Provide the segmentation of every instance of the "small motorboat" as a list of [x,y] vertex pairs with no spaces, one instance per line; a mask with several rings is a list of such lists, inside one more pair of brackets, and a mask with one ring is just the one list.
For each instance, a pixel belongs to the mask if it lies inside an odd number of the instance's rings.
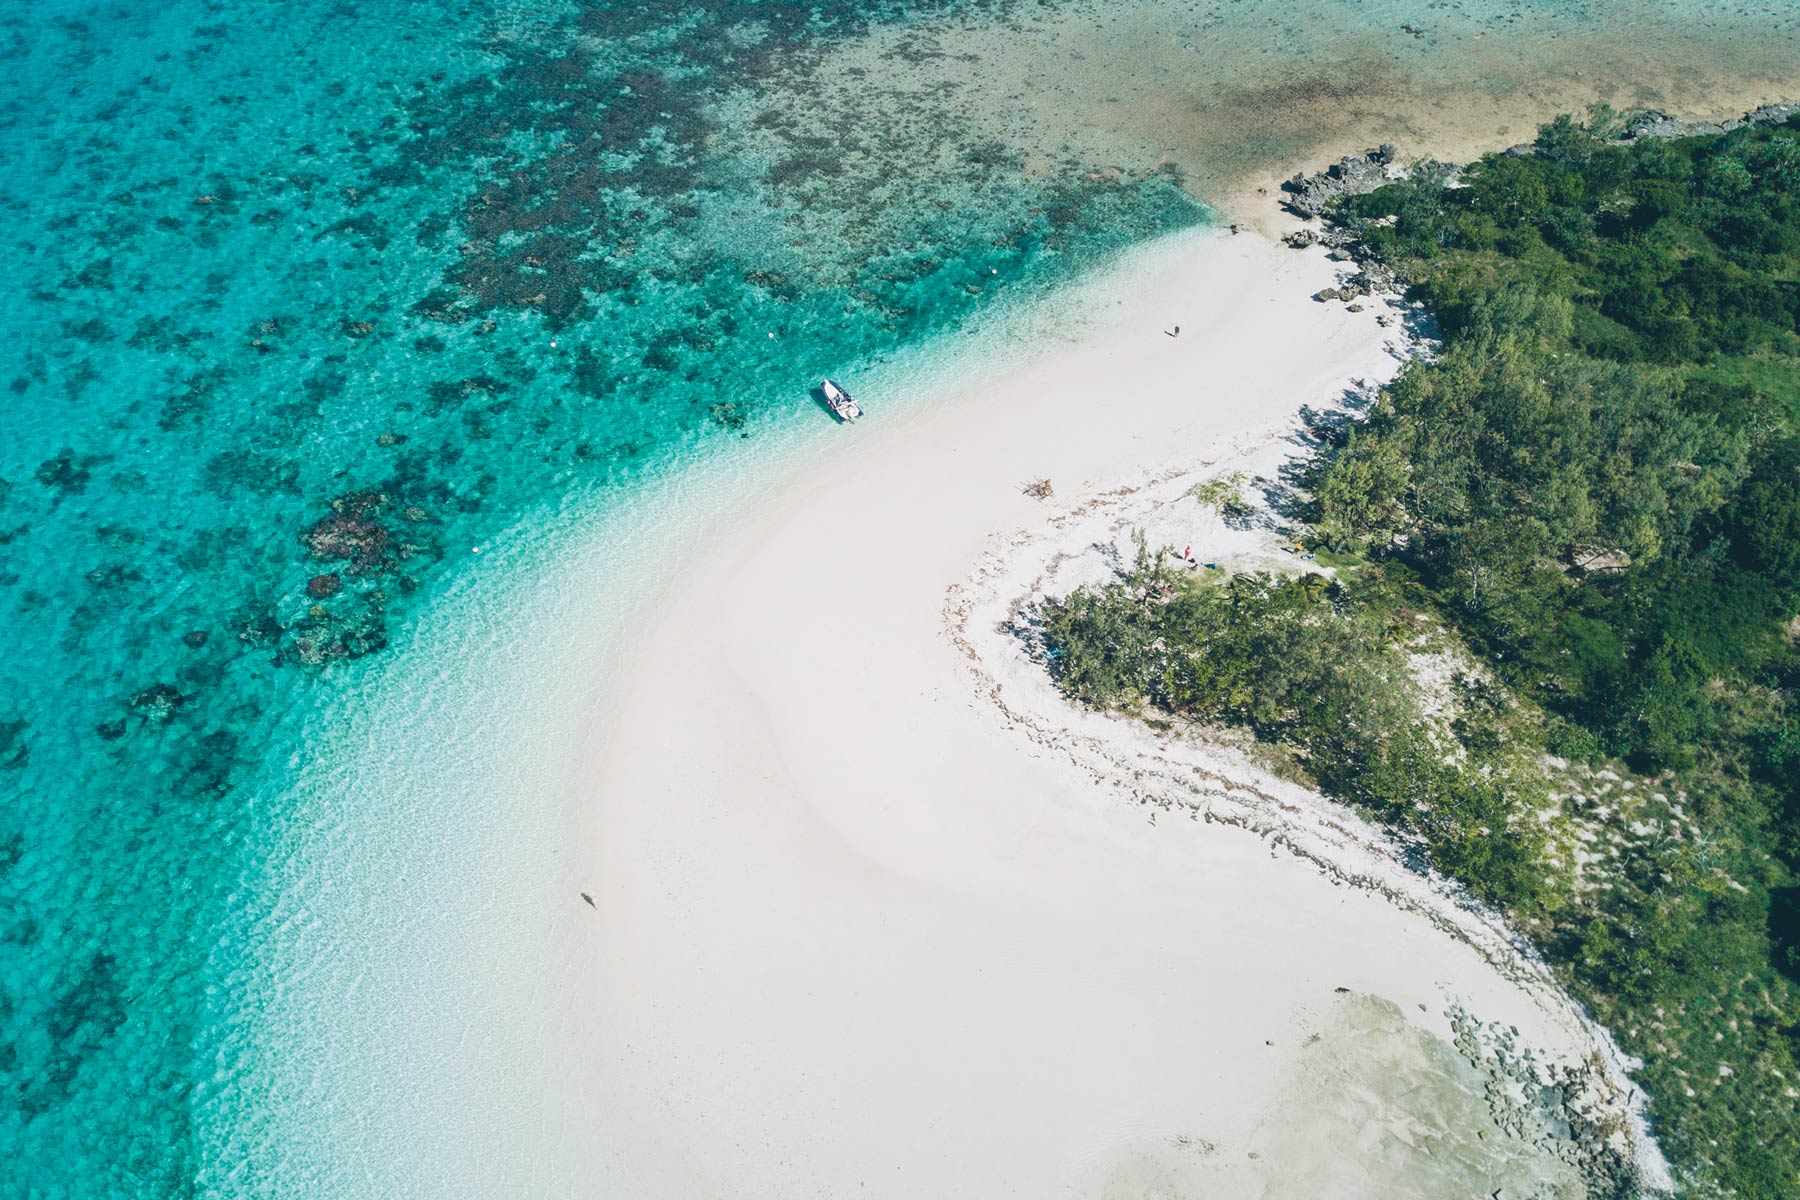
[[826,402],[838,419],[842,422],[849,422],[863,416],[861,408],[849,393],[835,382],[827,378],[822,383],[821,390]]

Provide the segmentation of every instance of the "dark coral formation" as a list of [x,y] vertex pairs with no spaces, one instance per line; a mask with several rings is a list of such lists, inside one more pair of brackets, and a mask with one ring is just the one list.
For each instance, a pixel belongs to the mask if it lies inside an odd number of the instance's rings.
[[[165,31],[186,47],[118,78],[99,47],[109,14],[44,33],[45,53],[68,68],[70,115],[50,130],[65,168],[30,208],[53,216],[23,287],[44,331],[4,376],[19,405],[70,413],[71,429],[6,465],[14,487],[0,486],[0,598],[34,635],[26,676],[92,698],[43,721],[60,694],[43,687],[0,710],[0,771],[95,828],[130,829],[130,848],[94,858],[108,885],[94,905],[31,905],[9,929],[43,928],[37,975],[60,983],[24,1000],[17,1064],[0,1049],[0,1088],[27,1087],[43,1107],[70,1101],[86,1145],[188,1146],[190,1027],[197,1005],[194,930],[218,919],[215,893],[257,822],[279,822],[281,797],[242,792],[240,774],[320,696],[357,678],[355,661],[381,651],[461,554],[545,504],[584,504],[657,471],[701,428],[751,433],[825,364],[869,359],[965,317],[974,292],[1069,271],[1082,253],[1194,218],[1168,186],[1138,212],[1131,183],[1028,179],[995,147],[949,148],[944,178],[894,171],[879,195],[833,185],[869,175],[920,123],[877,136],[872,112],[840,177],[809,135],[773,121],[757,129],[792,146],[752,169],[715,123],[722,96],[801,74],[817,40],[862,26],[878,6],[829,0],[821,5],[578,1],[522,37],[481,23],[419,37],[402,6],[375,31],[356,7],[266,20],[251,5],[212,30]],[[60,1168],[90,1191],[179,1195],[192,1178],[179,1150],[131,1152],[125,1181]],[[397,32],[391,71],[371,81],[325,54],[326,44],[382,45]],[[140,153],[198,134],[210,139],[201,175]],[[154,1062],[135,1106],[98,1090],[122,1061]],[[250,69],[270,53],[325,82]],[[134,1002],[122,1023],[104,1001],[114,978]],[[159,964],[149,981],[111,970],[116,962]],[[306,121],[234,120],[292,112],[303,103]],[[128,1126],[90,1120],[114,1109],[135,1114]],[[928,203],[909,203],[907,187],[935,188]],[[329,39],[293,32],[328,20]],[[38,1158],[75,1164],[61,1145]],[[957,207],[978,194],[971,225]],[[960,136],[940,122],[933,144]]]
[[388,504],[388,497],[383,493],[371,491],[353,491],[331,501],[331,512],[310,527],[304,538],[312,558],[323,560],[348,560],[347,573],[366,574],[386,569],[392,565],[391,554],[393,539],[387,527],[375,519]]
[[129,699],[129,707],[148,722],[158,724],[169,721],[188,703],[189,697],[183,694],[175,685],[167,683],[157,683],[136,692]]
[[311,668],[374,654],[388,644],[387,622],[392,592],[407,593],[417,588],[417,579],[401,569],[414,560],[434,561],[442,557],[441,547],[423,529],[432,520],[425,505],[395,498],[410,492],[442,504],[460,501],[464,507],[476,506],[471,497],[456,497],[445,484],[429,484],[416,476],[417,462],[405,461],[401,472],[380,488],[354,489],[331,500],[328,513],[308,528],[301,539],[311,559],[343,564],[335,570],[311,574],[300,590],[310,602],[301,617],[285,623],[271,610],[262,610],[239,622],[239,639],[247,645],[275,647],[278,662]]
[[73,450],[65,449],[54,457],[43,462],[35,472],[36,479],[47,488],[66,493],[79,493],[85,489],[91,477],[90,467],[97,460],[90,458],[77,458]]
[[24,735],[29,723],[22,719],[0,720],[0,771],[20,770],[29,762],[29,745]]
[[387,645],[384,605],[374,598],[359,607],[341,611],[332,611],[316,606],[287,630],[280,656],[282,661],[309,667],[319,667],[331,662],[357,658],[380,651]]

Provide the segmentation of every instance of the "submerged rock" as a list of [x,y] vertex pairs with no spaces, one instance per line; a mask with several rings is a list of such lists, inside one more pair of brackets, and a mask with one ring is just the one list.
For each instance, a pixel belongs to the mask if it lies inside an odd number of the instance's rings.
[[249,613],[237,624],[237,635],[240,642],[253,647],[275,645],[284,633],[283,625],[271,611]]
[[173,684],[157,683],[139,691],[131,696],[128,703],[131,709],[143,716],[148,722],[161,724],[169,720],[189,701]]
[[330,662],[357,658],[382,650],[387,643],[384,617],[379,607],[372,605],[358,612],[343,614],[330,612],[317,605],[288,630],[289,637],[278,654],[281,662],[304,666],[322,666]]
[[722,427],[731,430],[741,429],[748,421],[748,411],[743,407],[732,400],[711,405],[709,414],[712,421]]
[[64,449],[54,457],[41,463],[35,473],[36,479],[45,486],[64,492],[82,492],[91,477],[88,460],[77,460],[72,450]]
[[28,723],[22,720],[0,721],[0,770],[15,770],[23,768],[29,760],[29,746],[24,736]]
[[313,557],[324,560],[348,559],[350,572],[366,572],[380,568],[387,563],[391,537],[387,528],[373,518],[387,503],[387,496],[381,492],[359,490],[350,492],[331,501],[331,512],[307,530],[304,539]]

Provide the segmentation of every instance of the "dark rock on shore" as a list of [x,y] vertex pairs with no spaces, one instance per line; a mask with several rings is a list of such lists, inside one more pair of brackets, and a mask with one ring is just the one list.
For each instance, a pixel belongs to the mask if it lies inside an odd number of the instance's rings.
[[[1417,170],[1457,169],[1428,159],[1408,168],[1398,161],[1396,147],[1386,144],[1359,154],[1346,156],[1317,174],[1297,174],[1281,186],[1286,195],[1281,203],[1289,212],[1306,219],[1319,218],[1343,198],[1365,194]],[[1638,111],[1625,119],[1621,133],[1613,141],[1623,143],[1647,138],[1672,139],[1701,135],[1727,133],[1740,128],[1780,125],[1800,114],[1800,103],[1765,104],[1737,118],[1717,122],[1685,120],[1657,110]],[[1520,158],[1538,153],[1536,144],[1528,142],[1509,147],[1501,153]],[[1288,242],[1302,247],[1311,241]]]
[[1286,194],[1282,202],[1285,209],[1308,220],[1321,216],[1334,204],[1345,197],[1373,191],[1397,177],[1396,147],[1385,144],[1361,154],[1346,156],[1322,171],[1312,175],[1297,174],[1281,186]]
[[1783,103],[1762,105],[1738,118],[1717,122],[1694,121],[1684,120],[1656,110],[1648,110],[1635,114],[1626,121],[1623,140],[1646,138],[1673,139],[1705,134],[1722,134],[1741,128],[1784,124],[1800,113],[1800,104]]
[[[1386,144],[1359,154],[1346,156],[1319,173],[1296,175],[1282,185],[1284,209],[1306,220],[1324,219],[1324,228],[1305,227],[1288,233],[1282,240],[1294,249],[1325,245],[1332,260],[1352,264],[1357,268],[1340,279],[1339,285],[1317,292],[1313,298],[1321,302],[1336,300],[1353,302],[1370,294],[1400,294],[1405,284],[1362,243],[1358,223],[1338,224],[1330,218],[1337,205],[1346,198],[1366,194],[1394,181],[1420,174],[1435,175],[1452,185],[1463,167],[1427,159],[1405,165],[1398,161],[1396,148]],[[1682,120],[1651,109],[1627,117],[1611,143],[1622,144],[1645,138],[1664,139],[1727,133],[1740,128],[1779,125],[1800,116],[1800,103],[1763,104],[1738,118],[1717,122]],[[1538,154],[1536,143],[1521,143],[1501,152],[1516,158]]]
[[1502,1131],[1548,1151],[1580,1173],[1590,1196],[1640,1195],[1642,1184],[1629,1139],[1628,1100],[1609,1073],[1597,1050],[1584,1062],[1557,1064],[1540,1059],[1535,1051],[1522,1044],[1517,1027],[1481,1022],[1457,1005],[1448,1012],[1454,1034],[1453,1045],[1469,1064],[1485,1077],[1484,1091],[1492,1120]]

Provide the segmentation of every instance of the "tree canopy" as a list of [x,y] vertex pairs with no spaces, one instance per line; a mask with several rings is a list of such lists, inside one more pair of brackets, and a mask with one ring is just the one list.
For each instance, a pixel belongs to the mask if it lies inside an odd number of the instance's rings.
[[[1618,140],[1615,113],[1545,125],[1531,153],[1487,156],[1452,183],[1435,170],[1343,202],[1336,217],[1424,303],[1442,331],[1441,353],[1410,364],[1349,433],[1305,463],[1311,543],[1346,563],[1334,579],[1249,576],[1210,586],[1144,556],[1112,586],[1080,590],[1045,613],[1053,669],[1067,693],[1090,704],[1154,709],[1249,730],[1319,786],[1393,826],[1440,870],[1512,915],[1575,991],[1639,1058],[1663,1141],[1697,1194],[1770,1198],[1800,1194],[1800,702],[1800,428],[1800,123],[1676,140]],[[1461,664],[1449,697],[1429,695],[1410,664],[1440,650]]]

